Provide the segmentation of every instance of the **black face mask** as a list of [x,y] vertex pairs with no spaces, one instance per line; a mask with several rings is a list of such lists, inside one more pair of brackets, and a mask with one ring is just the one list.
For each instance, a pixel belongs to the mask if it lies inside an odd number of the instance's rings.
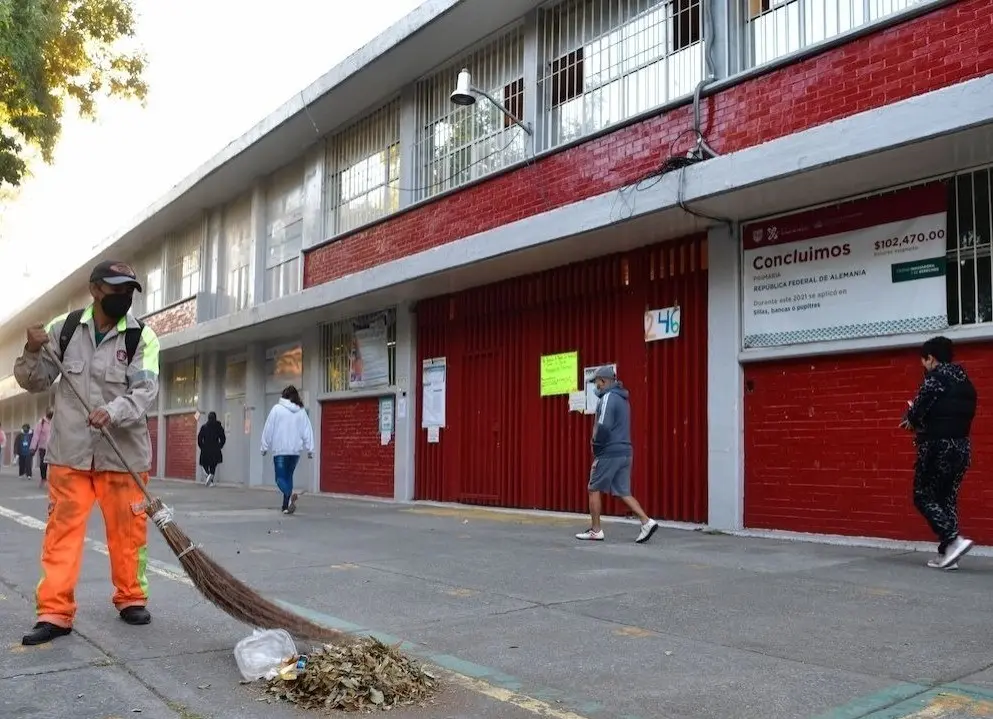
[[129,294],[110,294],[103,296],[100,300],[100,306],[104,313],[111,319],[118,320],[126,315],[131,308],[133,297]]

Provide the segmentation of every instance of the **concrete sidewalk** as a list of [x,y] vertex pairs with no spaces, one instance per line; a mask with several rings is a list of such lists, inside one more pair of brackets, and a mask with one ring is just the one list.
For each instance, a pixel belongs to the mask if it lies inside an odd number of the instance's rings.
[[[605,543],[579,543],[571,536],[586,525],[571,518],[506,514],[482,510],[370,503],[304,496],[294,517],[282,516],[274,492],[156,482],[152,489],[174,507],[179,524],[225,566],[266,594],[322,621],[408,643],[408,650],[454,674],[438,706],[399,715],[431,719],[552,717],[556,719],[870,719],[993,717],[993,559],[967,558],[959,572],[929,571],[924,554],[731,537],[661,529],[649,545],[634,545],[634,526],[609,524]],[[0,716],[49,717],[155,716],[239,718],[302,716],[291,708],[261,703],[251,687],[240,686],[231,649],[249,631],[206,605],[175,570],[176,560],[151,528],[153,625],[142,628],[123,626],[109,602],[111,592],[99,513],[95,511],[78,594],[80,609],[77,634],[49,649],[22,650],[18,638],[33,620],[28,599],[38,578],[37,559],[47,502],[34,485],[5,475],[0,482],[0,576],[5,585],[0,621],[9,650],[0,669]]]

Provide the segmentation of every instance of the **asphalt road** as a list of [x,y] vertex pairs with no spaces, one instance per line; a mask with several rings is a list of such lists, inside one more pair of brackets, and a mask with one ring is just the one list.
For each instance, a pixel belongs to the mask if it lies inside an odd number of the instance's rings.
[[[855,719],[993,717],[993,560],[969,557],[958,573],[928,570],[920,553],[740,538],[701,532],[661,529],[649,545],[635,545],[633,524],[608,523],[606,543],[577,543],[572,534],[587,527],[582,518],[510,514],[484,510],[364,502],[304,496],[296,516],[282,516],[275,492],[157,482],[151,486],[175,510],[178,523],[222,564],[263,593],[326,623],[407,643],[406,650],[447,671],[446,689],[432,707],[391,714],[421,719]],[[113,607],[100,513],[94,511],[78,594],[77,632],[44,648],[22,648],[19,637],[33,622],[32,596],[47,500],[35,485],[7,474],[0,476],[0,625],[7,650],[0,661],[0,717],[98,719],[113,717],[242,719],[307,716],[291,707],[260,701],[257,688],[241,685],[231,649],[252,630],[225,617],[195,594],[155,529],[150,527],[152,625],[132,628],[120,622]]]

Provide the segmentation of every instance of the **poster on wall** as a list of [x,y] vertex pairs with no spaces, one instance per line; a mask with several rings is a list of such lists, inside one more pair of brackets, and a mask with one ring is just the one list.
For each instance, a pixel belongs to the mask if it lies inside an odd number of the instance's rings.
[[742,228],[743,348],[768,347],[938,330],[948,327],[945,274],[947,196],[942,185],[932,185],[748,225]]
[[540,356],[540,397],[568,394],[575,392],[579,366],[578,351]]
[[432,429],[446,426],[446,398],[447,364],[445,357],[424,360],[422,364],[422,385],[423,389],[422,404],[422,428]]
[[351,346],[349,350],[349,388],[358,389],[385,386],[389,384],[389,366],[387,324],[385,316],[380,316],[368,324],[357,324],[353,326]]

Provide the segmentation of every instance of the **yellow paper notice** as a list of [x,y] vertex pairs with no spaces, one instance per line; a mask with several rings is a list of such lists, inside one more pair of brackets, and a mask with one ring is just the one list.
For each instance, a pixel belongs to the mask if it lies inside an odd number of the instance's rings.
[[542,356],[540,368],[540,393],[542,397],[569,394],[576,391],[579,369],[578,352],[570,352],[552,355]]

